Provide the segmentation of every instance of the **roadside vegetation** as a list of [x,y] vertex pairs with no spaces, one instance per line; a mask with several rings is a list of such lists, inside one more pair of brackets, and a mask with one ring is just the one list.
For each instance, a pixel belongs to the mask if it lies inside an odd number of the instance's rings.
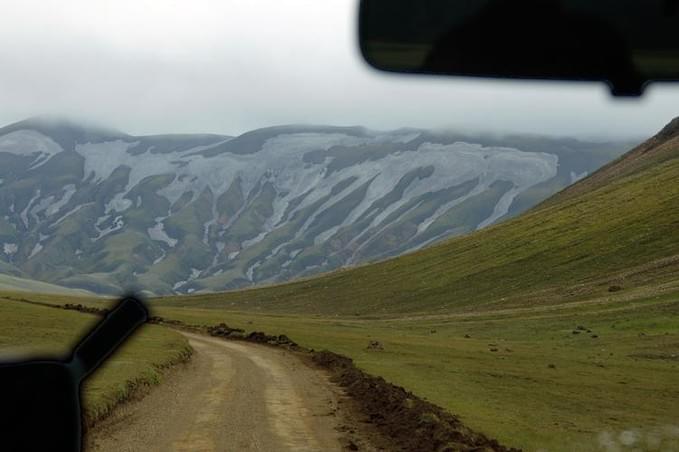
[[[459,416],[466,426],[498,439],[501,443],[527,450],[600,450],[603,444],[634,438],[643,449],[660,450],[678,442],[679,394],[675,379],[679,372],[679,293],[631,297],[622,291],[579,303],[498,310],[494,312],[372,318],[291,315],[153,305],[153,314],[194,324],[224,324],[249,331],[264,331],[270,334],[286,334],[302,346],[333,351],[352,357],[361,369],[404,387]],[[130,344],[130,357],[139,361],[133,364],[119,354],[88,383],[87,410],[109,409],[131,389],[122,383],[132,375],[146,375],[145,384],[157,382],[159,372],[148,360],[158,363],[173,356],[182,356],[181,347],[172,345],[176,336],[172,330],[150,326]],[[73,311],[60,310],[3,300],[0,304],[3,324],[17,324],[16,330],[4,330],[8,338],[16,338],[22,322],[32,328],[24,343],[58,354],[98,318]],[[102,299],[15,295],[11,297],[52,304],[76,303],[102,308]],[[171,335],[165,346],[162,339],[147,342],[148,337],[160,333]],[[2,351],[16,341],[2,336]],[[74,328],[66,330],[59,326],[67,321]]]
[[[265,331],[271,334],[285,333],[301,345],[317,349],[326,349],[352,357],[361,369],[404,387],[459,416],[467,426],[497,439],[504,444],[529,450],[598,450],[607,439],[633,436],[646,445],[678,443],[679,409],[679,388],[675,385],[679,371],[679,293],[631,301],[618,297],[547,309],[532,308],[493,313],[432,316],[426,318],[372,319],[332,318],[223,311],[219,309],[155,308],[156,314],[197,324],[225,323],[249,331]],[[369,345],[378,341],[379,347]]]

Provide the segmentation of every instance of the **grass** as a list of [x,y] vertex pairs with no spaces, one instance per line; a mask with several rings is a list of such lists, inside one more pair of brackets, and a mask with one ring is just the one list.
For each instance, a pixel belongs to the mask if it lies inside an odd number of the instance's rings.
[[[85,419],[87,423],[98,420],[110,412],[118,403],[127,399],[146,387],[160,382],[162,378],[162,369],[170,365],[187,359],[190,353],[188,342],[180,334],[163,327],[146,325],[126,343],[100,368],[85,382],[83,391]],[[71,296],[52,296],[5,294],[0,296],[0,360],[21,360],[33,357],[61,357],[98,321],[100,317],[19,302],[16,297],[38,301],[48,299],[58,304],[75,301]]]
[[[172,308],[155,307],[156,314],[195,323],[225,323],[248,330],[263,330],[271,334],[284,333],[303,345],[318,349],[326,348],[352,357],[362,369],[403,386],[460,416],[467,425],[511,445],[531,450],[597,450],[601,435],[635,431],[645,440],[652,440],[657,429],[679,424],[679,388],[675,385],[679,371],[679,293],[651,298],[623,301],[622,297],[548,309],[537,308],[519,309],[498,313],[444,315],[425,318],[374,319],[330,318],[227,311],[219,309]],[[367,351],[366,347],[371,340],[378,340],[385,346],[382,352]]]
[[70,293],[71,294],[80,292],[84,295],[88,293],[84,290],[70,289],[47,283],[26,278],[17,277],[7,274],[0,274],[0,291],[21,291],[34,293],[36,292],[49,294],[53,293],[62,294]]
[[[674,293],[652,296],[643,290],[631,295],[623,291],[579,303],[506,309],[491,312],[372,318],[278,314],[166,306],[154,303],[152,313],[193,323],[212,324],[221,322],[250,331],[287,334],[302,345],[318,349],[324,348],[351,356],[362,369],[400,385],[460,416],[467,425],[511,445],[530,450],[597,450],[606,434],[617,438],[624,432],[636,432],[645,442],[658,439],[666,426],[679,424],[679,388],[675,385],[679,369],[679,290]],[[90,416],[101,415],[130,390],[125,382],[142,377],[146,384],[158,382],[157,364],[182,354],[174,332],[156,327],[145,330],[130,346],[129,355],[118,355],[87,384],[87,406]],[[55,353],[61,351],[97,318],[82,314],[3,300],[0,306],[3,327],[0,342],[4,350],[21,340],[29,348],[44,347]],[[37,294],[27,297],[34,301],[61,304],[68,302],[101,306],[101,299],[58,297]],[[384,344],[384,352],[369,351],[365,348],[372,339]],[[13,293],[12,298],[27,296]],[[64,324],[74,327],[65,331]]]

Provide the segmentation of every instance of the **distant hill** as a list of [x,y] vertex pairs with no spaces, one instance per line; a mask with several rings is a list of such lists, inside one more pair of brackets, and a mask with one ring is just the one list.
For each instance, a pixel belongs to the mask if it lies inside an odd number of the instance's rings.
[[4,274],[0,274],[0,291],[5,292],[24,292],[48,294],[68,294],[84,296],[85,295],[92,295],[92,293],[81,289],[72,289],[59,286],[30,279],[13,276]]
[[108,294],[135,287],[157,295],[222,290],[284,281],[411,252],[451,236],[469,233],[519,214],[620,155],[631,144],[622,142],[589,142],[575,139],[517,135],[501,137],[412,129],[378,132],[359,127],[284,126],[255,130],[237,137],[209,134],[132,136],[120,131],[51,118],[32,118],[0,129],[0,259],[8,273],[67,287]]
[[386,261],[349,270],[333,272],[324,276],[266,288],[218,294],[168,299],[169,304],[199,306],[227,306],[234,309],[261,309],[270,312],[296,312],[343,315],[448,313],[539,306],[617,296],[632,299],[679,291],[679,132],[679,118],[675,120],[657,135],[606,166],[515,219],[466,235],[447,240],[424,250]]

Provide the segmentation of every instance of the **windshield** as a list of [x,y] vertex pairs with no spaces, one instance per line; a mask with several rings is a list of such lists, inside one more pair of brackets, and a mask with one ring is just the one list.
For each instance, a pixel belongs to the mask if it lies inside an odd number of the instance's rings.
[[[679,362],[677,259],[679,255],[678,116],[679,88],[669,83],[652,84],[639,99],[613,99],[606,84],[516,81],[392,74],[375,71],[362,59],[357,40],[357,2],[351,0],[227,1],[39,1],[3,2],[0,36],[0,356],[6,362],[41,354],[62,356],[119,296],[134,292],[147,298],[153,319],[84,384],[83,404],[88,446],[115,450],[122,440],[132,450],[357,450],[457,450],[465,446],[533,450],[676,450],[679,446],[679,392],[675,383]],[[124,423],[121,410],[132,410],[132,421]]]

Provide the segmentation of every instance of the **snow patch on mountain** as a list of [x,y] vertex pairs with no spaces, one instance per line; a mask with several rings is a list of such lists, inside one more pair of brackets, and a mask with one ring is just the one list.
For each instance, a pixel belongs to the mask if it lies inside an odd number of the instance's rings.
[[69,184],[65,186],[64,185],[63,194],[61,198],[54,202],[47,208],[46,212],[48,216],[56,215],[71,199],[77,190],[75,184]]
[[36,243],[34,247],[29,255],[29,259],[33,258],[36,255],[43,249],[43,245],[40,243]]
[[163,221],[167,218],[165,217],[160,217],[155,219],[156,223],[153,227],[147,229],[147,232],[151,240],[158,241],[162,242],[166,244],[171,248],[175,247],[179,240],[169,237],[169,236],[164,229]]
[[581,173],[577,173],[571,170],[570,174],[571,184],[573,184],[584,178],[588,176],[588,172],[586,171],[585,171]]
[[125,222],[122,216],[117,216],[112,222],[109,226],[99,231],[99,235],[91,240],[96,241],[111,234],[120,230],[125,226]]
[[39,167],[45,163],[54,155],[64,150],[54,140],[36,131],[30,130],[18,130],[4,135],[0,137],[0,152],[4,152],[22,156],[34,156],[35,158],[31,163],[30,169],[34,169]]

